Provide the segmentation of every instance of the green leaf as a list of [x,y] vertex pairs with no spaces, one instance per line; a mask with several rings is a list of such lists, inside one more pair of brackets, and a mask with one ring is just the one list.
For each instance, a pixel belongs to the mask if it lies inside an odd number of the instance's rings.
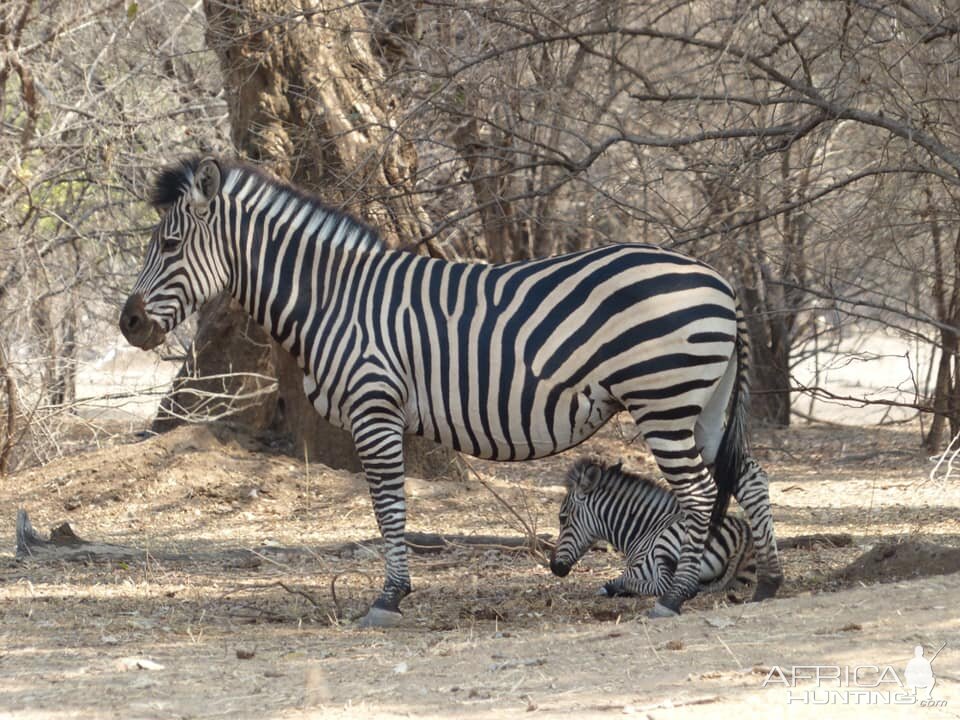
[[133,20],[137,13],[139,8],[138,3],[134,1],[128,5],[126,14],[128,20]]

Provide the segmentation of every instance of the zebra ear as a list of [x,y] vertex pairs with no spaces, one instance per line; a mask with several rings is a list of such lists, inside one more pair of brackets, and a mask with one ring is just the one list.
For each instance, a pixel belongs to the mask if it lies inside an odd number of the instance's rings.
[[581,475],[578,488],[579,492],[585,495],[593,491],[600,482],[602,478],[603,470],[601,466],[592,463],[585,467]]
[[219,165],[213,157],[205,157],[199,164],[194,174],[193,181],[189,191],[189,201],[196,211],[203,213],[209,210],[209,205],[219,192],[221,183],[221,171]]

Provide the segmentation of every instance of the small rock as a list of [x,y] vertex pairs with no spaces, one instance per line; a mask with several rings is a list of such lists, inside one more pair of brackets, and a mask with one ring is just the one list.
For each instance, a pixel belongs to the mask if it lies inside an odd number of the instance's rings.
[[247,660],[252,659],[255,655],[255,651],[251,649],[241,648],[238,647],[235,652],[237,659],[243,660]]
[[735,621],[731,619],[722,616],[720,617],[709,617],[705,618],[706,623],[712,627],[720,629],[735,625]]
[[143,675],[134,678],[130,683],[130,687],[140,690],[156,687],[158,683],[156,680],[145,675]]
[[408,664],[405,662],[401,662],[394,666],[393,671],[396,674],[404,674],[408,672]]

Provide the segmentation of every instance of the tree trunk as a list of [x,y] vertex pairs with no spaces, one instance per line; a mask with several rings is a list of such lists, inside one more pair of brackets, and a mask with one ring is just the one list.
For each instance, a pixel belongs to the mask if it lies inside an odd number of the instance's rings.
[[[931,425],[923,441],[925,449],[932,453],[938,452],[943,444],[943,434],[949,422],[951,437],[957,434],[960,423],[960,377],[956,368],[960,360],[960,339],[954,329],[960,321],[960,269],[955,265],[951,268],[952,286],[948,291],[948,263],[942,245],[941,226],[937,221],[931,192],[927,191],[927,215],[930,226],[934,265],[932,293],[937,317],[946,327],[940,329],[940,355],[934,394],[932,401],[934,413]],[[954,264],[960,256],[960,230],[954,240],[953,254]]]
[[8,364],[7,355],[1,338],[0,340],[0,387],[6,396],[5,410],[4,415],[0,420],[0,427],[2,431],[0,435],[0,476],[5,475],[12,464],[12,453],[18,431],[17,420],[19,414],[18,401],[18,392],[13,370]]
[[958,339],[955,333],[942,328],[941,332],[940,355],[933,400],[934,413],[931,425],[924,439],[924,448],[931,453],[939,452],[943,445],[943,434],[949,420],[952,434],[956,431],[953,426],[956,421],[957,399],[957,390],[954,379],[954,367],[958,353]]
[[[775,328],[771,328],[771,345],[752,343],[752,369],[751,410],[754,416],[763,421],[781,427],[787,427],[790,423],[790,391],[789,340]],[[748,324],[754,331],[763,319],[748,320]]]
[[[790,353],[791,345],[790,330],[796,316],[796,310],[787,311],[786,298],[782,288],[777,286],[764,257],[760,226],[755,224],[734,237],[723,237],[724,252],[718,263],[729,276],[736,277],[740,302],[747,320],[751,349],[751,414],[762,422],[785,427],[790,424]],[[715,218],[727,221],[735,219],[742,204],[742,194],[735,186],[718,181],[703,179],[711,215]]]
[[515,222],[511,201],[503,196],[512,169],[509,154],[502,145],[508,141],[506,137],[493,138],[489,130],[483,129],[475,116],[454,131],[453,140],[467,168],[467,177],[474,191],[482,228],[482,242],[478,242],[473,254],[494,264],[499,264],[530,257],[529,240]]
[[202,306],[198,315],[198,330],[189,355],[174,380],[171,391],[163,399],[151,428],[155,432],[165,432],[187,422],[207,422],[226,419],[233,423],[259,430],[268,428],[276,415],[277,385],[270,379],[276,376],[273,343],[242,307],[226,292]]
[[[372,52],[366,22],[359,4],[328,12],[309,3],[293,5],[283,0],[205,0],[208,43],[220,60],[229,107],[232,138],[238,152],[298,186],[319,193],[327,203],[362,217],[379,230],[386,243],[396,246],[418,240],[429,220],[412,192],[417,160],[414,148],[395,133],[389,116],[395,102],[383,87],[383,72]],[[271,347],[269,362],[279,387],[249,421],[256,429],[272,424],[292,433],[298,455],[330,466],[359,470],[351,436],[322,419],[308,402],[302,388],[303,373],[296,361],[259,328],[241,317],[236,308],[226,313],[218,306],[202,314],[192,362],[199,370],[245,367],[243,359],[255,358],[257,370],[268,361],[258,348]],[[450,475],[455,454],[421,438],[407,439],[407,471],[418,476]],[[218,338],[230,340],[226,359]],[[181,377],[192,374],[186,366]]]

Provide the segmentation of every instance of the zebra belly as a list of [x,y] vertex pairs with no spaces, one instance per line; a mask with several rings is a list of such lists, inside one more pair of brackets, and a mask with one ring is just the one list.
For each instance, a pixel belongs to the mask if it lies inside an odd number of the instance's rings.
[[[578,390],[566,390],[561,393],[553,417],[546,417],[543,412],[523,413],[519,407],[513,408],[511,417],[529,417],[529,422],[504,426],[491,421],[489,431],[476,432],[482,423],[468,427],[462,420],[453,422],[453,433],[446,428],[440,428],[439,437],[441,442],[465,453],[486,459],[521,460],[541,458],[562,452],[581,443],[590,437],[623,408],[619,402],[597,385],[587,385]],[[477,438],[477,446],[463,440],[472,434]]]
[[703,584],[708,584],[721,578],[726,570],[726,563],[719,563],[715,558],[712,563],[705,556],[701,559],[699,580]]
[[307,397],[312,400],[312,404],[315,410],[324,418],[337,427],[348,429],[348,424],[345,419],[340,416],[339,408],[333,404],[329,403],[327,394],[324,392],[315,393],[318,389],[318,384],[312,373],[305,373],[303,380],[303,389]]
[[[486,459],[515,460],[542,458],[564,451],[582,442],[591,436],[623,407],[615,399],[598,387],[588,385],[578,391],[567,391],[561,394],[555,421],[551,424],[544,417],[533,417],[526,432],[510,433],[497,426],[490,429],[489,435],[481,429],[482,423],[468,427],[457,415],[449,424],[441,423],[433,429],[434,438],[444,445],[474,456]],[[306,373],[303,379],[303,389],[318,413],[334,425],[343,428],[349,428],[349,419],[340,417],[339,406],[328,402],[327,392],[317,392],[318,384],[312,374]],[[422,412],[413,402],[404,407],[408,421],[406,432],[431,437],[431,427],[421,427],[411,421]],[[476,436],[476,445],[466,439]],[[549,434],[548,426],[553,428],[554,435]]]
[[[572,447],[589,438],[618,412],[623,409],[622,405],[608,393],[597,385],[589,384],[578,390],[568,391],[559,404],[554,425],[558,445],[555,451],[558,452]],[[562,418],[565,409],[567,422]]]

